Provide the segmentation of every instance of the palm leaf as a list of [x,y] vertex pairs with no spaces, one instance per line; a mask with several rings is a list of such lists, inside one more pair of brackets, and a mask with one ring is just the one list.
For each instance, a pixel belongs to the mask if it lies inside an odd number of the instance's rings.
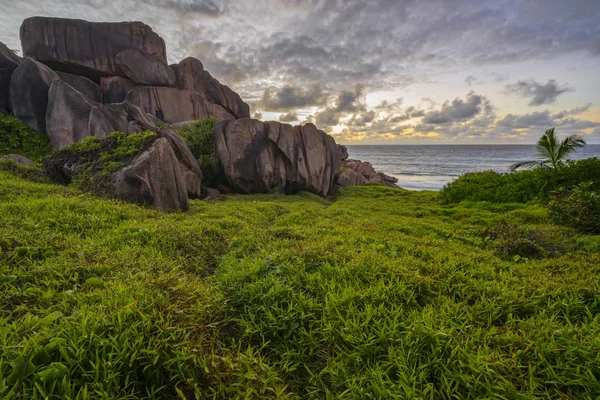
[[530,169],[544,165],[544,163],[537,161],[522,161],[524,162],[520,162],[510,165],[510,170],[513,171],[517,170],[519,168],[525,168]]
[[560,145],[557,153],[557,159],[562,160],[571,153],[578,148],[584,147],[586,143],[585,140],[578,135],[573,135],[564,139]]

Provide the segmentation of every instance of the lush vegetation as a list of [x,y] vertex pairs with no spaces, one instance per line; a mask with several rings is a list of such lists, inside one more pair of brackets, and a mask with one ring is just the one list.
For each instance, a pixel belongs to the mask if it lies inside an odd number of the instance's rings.
[[48,136],[44,135],[39,135],[31,130],[28,126],[12,115],[4,115],[0,113],[0,156],[8,154],[16,154],[24,156],[34,161],[40,161],[45,156],[51,153],[51,148]]
[[216,187],[221,182],[223,175],[223,167],[218,152],[214,130],[215,121],[214,117],[209,117],[204,119],[198,120],[179,129],[177,131],[186,141],[188,146],[198,161],[203,173],[203,184],[209,187]]
[[600,190],[600,161],[597,157],[576,161],[568,160],[561,164],[560,173],[555,173],[551,168],[539,168],[508,173],[499,173],[491,171],[477,172],[464,174],[454,181],[445,186],[440,193],[446,202],[453,203],[465,200],[476,201],[488,201],[498,203],[513,202],[546,201],[553,192],[562,188],[569,189],[585,182],[591,181],[590,190]]
[[600,236],[580,235],[571,228],[553,225],[548,211],[543,205],[463,201],[459,204],[444,204],[436,193],[407,191],[372,185],[342,189],[336,199],[326,200],[309,194],[236,196],[213,202],[192,201],[188,213],[163,213],[145,207],[92,197],[73,187],[32,182],[0,171],[0,398],[27,398],[332,398],[362,399],[449,398],[598,398],[600,391]]
[[[56,152],[44,159],[44,166],[46,171],[52,179],[61,183],[69,183],[73,182],[81,189],[99,195],[111,195],[114,183],[111,177],[115,172],[127,165],[152,144],[157,137],[155,133],[150,131],[145,131],[128,135],[122,132],[112,132],[105,138],[98,138],[91,136],[64,149]],[[65,164],[74,166],[74,170],[67,174],[62,170]]]

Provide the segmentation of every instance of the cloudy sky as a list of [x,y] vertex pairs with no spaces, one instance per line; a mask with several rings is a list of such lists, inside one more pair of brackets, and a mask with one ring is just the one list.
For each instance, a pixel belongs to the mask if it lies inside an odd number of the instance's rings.
[[20,49],[18,33],[22,19],[36,15],[80,18],[95,21],[141,20],[148,24],[165,39],[170,64],[192,55],[199,58],[214,76],[237,91],[249,103],[256,118],[296,123],[313,122],[320,128],[335,135],[337,142],[352,144],[423,143],[532,143],[549,127],[555,126],[559,134],[583,134],[589,143],[600,143],[600,0],[264,0],[232,1],[210,0],[30,0],[23,2],[0,0],[0,40],[13,49]]

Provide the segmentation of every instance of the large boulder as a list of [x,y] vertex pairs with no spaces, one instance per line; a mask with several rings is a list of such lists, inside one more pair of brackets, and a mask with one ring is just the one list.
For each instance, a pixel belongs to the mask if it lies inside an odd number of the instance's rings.
[[114,130],[113,127],[101,111],[102,104],[91,102],[81,93],[65,82],[57,79],[53,81],[48,94],[48,105],[46,113],[46,129],[53,149],[61,149],[68,146],[89,136],[104,137]]
[[348,169],[356,172],[368,179],[371,175],[375,173],[375,170],[370,162],[364,162],[356,160],[349,160],[344,163],[344,167]]
[[166,63],[166,50],[164,40],[148,26],[141,22],[98,23],[75,19],[40,17],[33,17],[23,20],[20,31],[20,37],[24,56],[34,58],[48,65],[53,69],[85,76],[96,82],[103,76],[123,75],[122,71],[116,61],[116,56],[125,49],[139,49]]
[[159,138],[130,165],[118,170],[114,176],[117,197],[127,201],[148,203],[162,210],[187,210],[189,205],[184,178],[181,174],[177,158],[169,143],[168,138]]
[[10,108],[9,103],[9,90],[10,82],[13,70],[5,68],[0,68],[0,114],[7,114]]
[[345,171],[340,174],[337,178],[337,184],[343,187],[348,186],[359,186],[364,184],[368,182],[367,178],[360,174],[350,169],[346,169]]
[[21,63],[23,61],[21,57],[12,52],[4,43],[0,42],[0,69],[9,69],[13,70],[18,67]]
[[203,175],[197,160],[188,147],[184,139],[170,127],[166,127],[157,132],[159,136],[167,139],[179,163],[180,171],[184,181],[188,197],[191,198],[200,198],[202,194],[202,181]]
[[394,177],[388,175],[382,172],[376,172],[369,177],[369,182],[376,182],[389,187],[398,187],[397,183],[398,179]]
[[117,54],[116,61],[123,74],[132,81],[141,85],[154,86],[174,86],[176,78],[174,70],[161,60],[145,52],[135,49],[126,49]]
[[92,81],[84,77],[67,73],[56,71],[56,72],[60,79],[68,84],[85,96],[89,100],[96,102],[102,102],[102,92],[100,86]]
[[215,133],[220,158],[229,184],[237,191],[245,193],[258,193],[279,190],[289,193],[295,193],[299,191],[307,191],[325,196],[330,192],[336,175],[340,168],[341,162],[334,139],[311,124],[294,127],[274,121],[264,122],[252,119],[240,119],[216,124]]
[[59,79],[58,75],[47,66],[38,62],[32,58],[28,58],[19,65],[13,72],[10,81],[9,97],[10,103],[10,108],[13,114],[39,134],[46,134],[46,113],[48,101],[48,93],[53,81]]
[[100,82],[100,86],[102,91],[103,97],[103,101],[105,104],[116,103],[120,103],[124,101],[126,97],[128,92],[134,88],[139,85],[132,81],[128,79],[118,76],[113,76],[109,77],[103,77]]
[[205,70],[202,63],[198,60],[192,57],[188,57],[180,62],[175,69],[177,81],[177,88],[184,90],[193,90],[199,93],[207,100],[221,106],[229,113],[237,118],[250,118],[249,105],[243,102],[239,95],[228,87],[222,84]]
[[195,92],[165,87],[157,87],[139,86],[129,91],[125,99],[146,112],[168,123],[173,123],[204,118],[209,116],[209,114],[205,100]]

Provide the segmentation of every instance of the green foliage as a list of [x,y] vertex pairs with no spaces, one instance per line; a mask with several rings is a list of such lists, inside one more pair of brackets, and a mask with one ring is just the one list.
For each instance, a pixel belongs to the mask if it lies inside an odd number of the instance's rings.
[[26,166],[16,162],[10,159],[4,158],[0,158],[0,171],[5,171],[19,177],[33,181],[44,182],[49,181],[43,172],[39,163],[36,163],[31,166]]
[[[462,175],[457,179],[445,186],[440,193],[443,199],[450,204],[465,200],[476,201],[487,201],[499,203],[508,202],[526,202],[546,199],[552,191],[559,187],[572,187],[590,179],[600,183],[600,160],[596,157],[582,160],[574,161],[569,160],[562,164],[559,174],[555,174],[548,168],[539,168],[531,170],[519,171],[508,173],[498,173],[491,171],[469,173]],[[600,185],[594,184],[594,188],[600,189]]]
[[203,174],[204,185],[210,187],[216,187],[223,176],[223,167],[219,157],[214,131],[215,117],[209,117],[204,119],[195,121],[194,123],[186,125],[177,131],[185,140],[191,151],[198,160],[201,169]]
[[553,193],[548,204],[550,216],[556,223],[576,228],[584,232],[593,233],[600,233],[600,190],[593,190],[593,182],[589,181],[578,184],[570,189],[559,189]]
[[31,130],[28,126],[12,115],[6,115],[0,114],[0,156],[7,154],[18,154],[26,157],[34,161],[40,161],[41,158],[51,153],[51,149],[48,136],[44,135],[39,135]]
[[559,172],[566,157],[578,148],[584,147],[586,143],[579,135],[571,135],[560,142],[556,136],[554,127],[547,130],[538,141],[536,145],[536,151],[540,160],[536,161],[529,161],[521,162],[511,165],[511,170],[514,171],[519,168],[523,167],[527,168],[542,167],[550,168],[555,172]]
[[[267,195],[231,195],[224,201],[208,203],[193,200],[187,213],[163,213],[134,205],[90,197],[72,187],[34,183],[0,171],[0,398],[189,398],[328,398],[332,399],[479,398],[597,398],[600,394],[600,318],[600,253],[600,236],[579,236],[569,229],[553,227],[544,207],[530,204],[477,202],[443,205],[437,194],[371,186],[341,188],[334,201],[305,193],[297,196]],[[558,252],[518,258],[502,253],[495,244],[510,236],[510,228],[526,239],[535,230],[532,242],[540,246],[568,234],[571,238]],[[483,234],[488,226],[494,228],[493,239]],[[512,226],[501,228],[501,220]]]
[[88,137],[81,141],[73,144],[67,148],[53,154],[45,161],[46,169],[53,165],[55,159],[59,160],[58,164],[62,165],[62,160],[68,159],[72,163],[78,164],[72,181],[81,189],[92,192],[98,195],[111,195],[113,187],[112,175],[121,168],[127,165],[152,144],[156,138],[156,134],[151,131],[145,131],[128,135],[122,132],[112,132],[105,138]]

